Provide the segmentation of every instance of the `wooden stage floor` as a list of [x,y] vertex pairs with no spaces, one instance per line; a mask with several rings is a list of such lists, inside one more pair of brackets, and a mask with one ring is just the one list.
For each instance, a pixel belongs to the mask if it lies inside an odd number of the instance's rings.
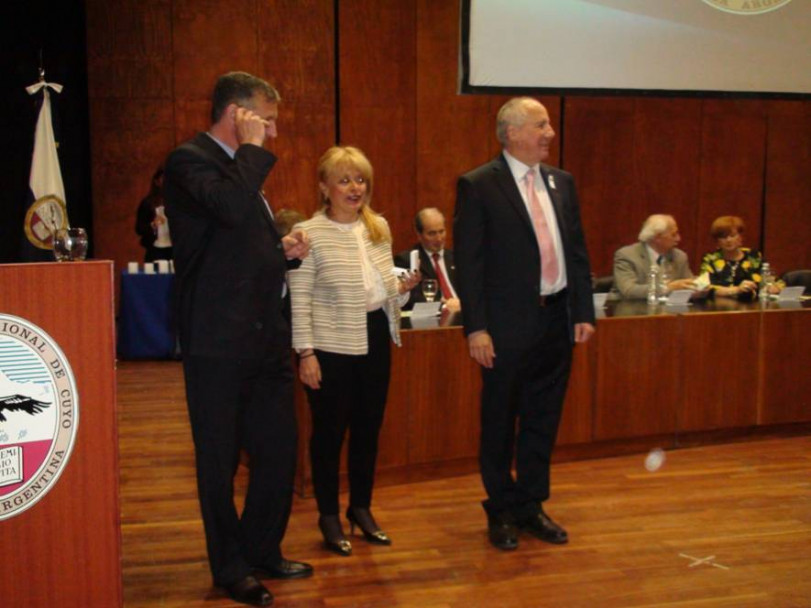
[[[379,488],[375,493],[374,514],[393,540],[392,547],[376,547],[353,538],[354,556],[345,559],[322,550],[314,500],[296,498],[284,548],[287,557],[310,562],[317,568],[313,579],[267,583],[276,597],[274,606],[303,608],[482,607],[570,608],[687,607],[811,607],[811,436],[801,436],[669,451],[662,468],[648,473],[640,455],[565,463],[553,466],[553,495],[547,511],[570,531],[570,543],[559,548],[522,535],[519,550],[503,554],[488,545],[480,502],[483,495],[477,475]],[[126,608],[217,608],[236,605],[211,586],[195,489],[193,451],[187,419],[180,364],[173,362],[121,362],[118,371],[118,382],[124,594]],[[238,491],[244,490],[244,470],[237,481]]]

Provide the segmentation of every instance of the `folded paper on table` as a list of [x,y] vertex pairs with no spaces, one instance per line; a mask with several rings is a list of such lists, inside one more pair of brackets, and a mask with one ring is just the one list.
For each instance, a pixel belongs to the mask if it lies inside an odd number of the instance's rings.
[[693,290],[673,290],[669,295],[666,302],[666,306],[683,306],[688,305],[689,301],[693,294]]
[[785,301],[799,301],[805,290],[805,286],[794,286],[792,287],[785,287],[778,295],[778,301],[784,302]]
[[442,303],[440,302],[417,302],[413,308],[411,317],[413,326],[414,319],[422,317],[434,317],[440,315]]

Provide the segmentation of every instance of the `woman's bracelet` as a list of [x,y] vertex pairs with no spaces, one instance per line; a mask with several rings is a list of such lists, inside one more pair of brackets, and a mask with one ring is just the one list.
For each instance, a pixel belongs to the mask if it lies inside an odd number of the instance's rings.
[[310,352],[299,356],[299,360],[310,357],[315,356],[315,352],[313,351]]

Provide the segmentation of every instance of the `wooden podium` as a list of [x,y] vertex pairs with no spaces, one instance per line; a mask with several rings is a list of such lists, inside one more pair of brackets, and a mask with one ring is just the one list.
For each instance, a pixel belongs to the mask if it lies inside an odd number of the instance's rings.
[[79,415],[72,453],[50,490],[28,509],[0,521],[4,563],[0,569],[0,605],[21,608],[57,605],[61,608],[122,607],[121,550],[118,499],[118,454],[116,411],[113,289],[113,263],[108,261],[0,265],[0,313],[20,317],[44,330],[61,348],[75,375]]

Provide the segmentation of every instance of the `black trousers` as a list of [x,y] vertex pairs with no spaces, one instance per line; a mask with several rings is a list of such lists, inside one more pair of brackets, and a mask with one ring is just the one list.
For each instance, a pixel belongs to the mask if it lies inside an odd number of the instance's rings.
[[383,420],[390,375],[390,337],[387,317],[381,309],[367,314],[368,351],[366,355],[345,355],[316,350],[322,376],[321,389],[306,389],[312,416],[312,429],[310,449],[314,490],[320,515],[337,515],[339,511],[339,472],[341,449],[347,429],[350,435],[348,453],[348,474],[350,489],[349,505],[355,507],[369,507],[371,503],[379,434]]
[[[251,566],[276,563],[282,557],[280,545],[287,526],[291,507],[296,458],[297,426],[293,402],[293,377],[289,346],[269,348],[265,358],[248,360],[184,356],[187,400],[195,448],[198,490],[211,570],[215,585],[225,585],[238,581],[251,573]],[[234,505],[233,484],[241,447],[247,451],[250,463],[249,483],[243,512],[239,516]]]
[[[541,503],[549,497],[551,456],[555,443],[571,366],[572,347],[565,299],[546,307],[538,307],[538,331],[527,348],[511,349],[497,345],[493,369],[482,368],[480,467],[487,498],[482,504],[488,514],[500,516],[510,514],[520,521],[537,514]],[[516,477],[512,473],[513,457],[516,465]]]

